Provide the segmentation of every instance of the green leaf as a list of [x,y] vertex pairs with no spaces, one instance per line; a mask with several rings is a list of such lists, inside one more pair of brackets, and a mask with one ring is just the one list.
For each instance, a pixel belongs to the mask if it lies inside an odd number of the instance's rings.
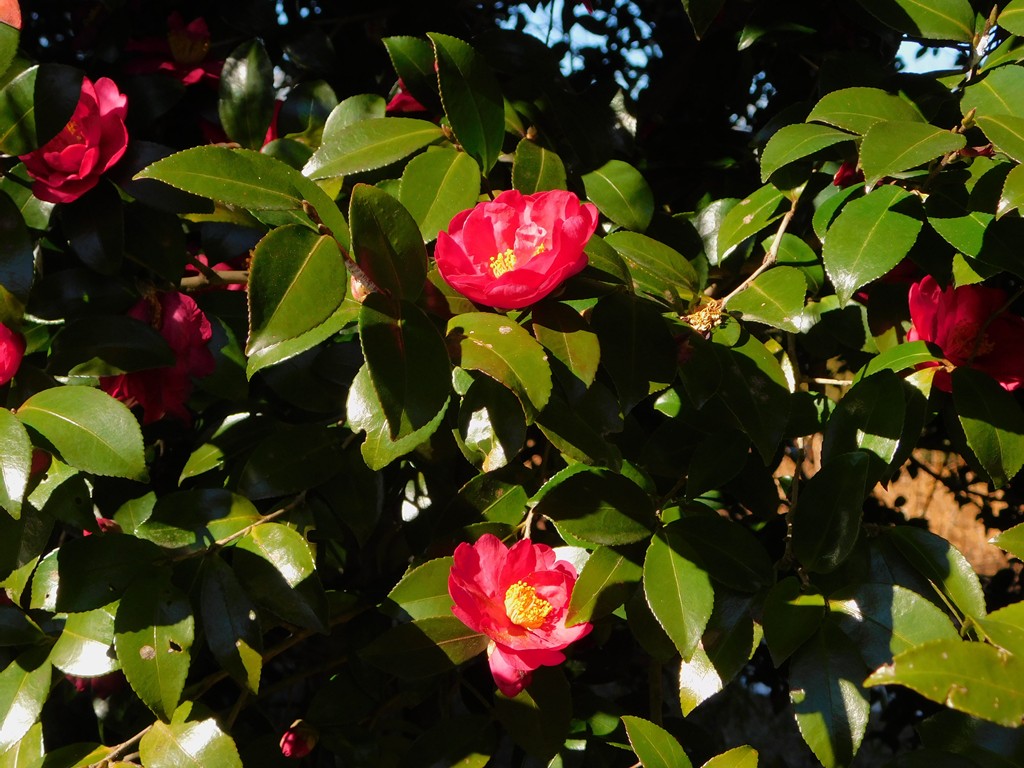
[[925,577],[935,590],[946,597],[966,616],[983,617],[986,613],[985,601],[978,577],[973,568],[963,555],[945,539],[928,531],[909,526],[900,526],[886,530],[886,540],[894,545],[898,551],[915,570]]
[[144,480],[146,473],[143,441],[138,422],[126,406],[100,390],[82,386],[69,387],[57,387],[40,391],[28,399],[17,411],[18,418],[52,444],[64,462],[82,471],[94,474]]
[[115,275],[120,269],[125,246],[124,211],[119,192],[112,184],[102,180],[97,186],[74,201],[60,206],[60,221],[73,251],[81,261],[94,270],[106,275]]
[[0,409],[0,456],[4,457],[0,470],[0,506],[16,520],[20,517],[23,498],[28,485],[32,454],[32,446],[27,432],[16,416],[6,409]]
[[332,315],[319,325],[303,334],[271,345],[250,355],[246,364],[246,376],[251,379],[258,371],[291,359],[329,339],[347,326],[355,325],[361,305],[347,297]]
[[761,156],[761,179],[765,183],[775,171],[790,163],[808,156],[823,149],[841,142],[856,139],[854,135],[825,126],[809,123],[784,126],[776,131],[763,149]]
[[395,440],[406,437],[430,424],[445,407],[450,395],[450,367],[444,342],[431,320],[417,306],[405,301],[397,303],[386,300],[379,294],[371,294],[364,300],[359,317],[360,341],[373,387],[379,399],[388,424],[390,437]]
[[336,452],[341,441],[338,430],[315,424],[282,425],[260,441],[245,463],[238,480],[238,490],[250,499],[263,499],[297,493],[326,481],[338,471]]
[[8,664],[0,674],[0,753],[6,752],[19,742],[30,730],[38,718],[50,691],[52,668],[46,656],[46,649],[32,649],[23,653]]
[[[34,244],[29,232],[23,211],[26,206],[53,206],[32,196],[27,188],[17,184],[12,180],[20,177],[13,171],[9,171],[0,182],[0,190],[8,194],[0,194],[0,266],[0,301],[6,301],[5,293],[9,293],[23,304],[27,303],[34,278]],[[28,193],[28,197],[19,205],[14,196]],[[4,310],[0,309],[0,320],[7,320]],[[38,222],[45,228],[47,222]],[[19,165],[20,169],[24,172],[24,165]]]
[[[417,223],[403,205],[390,195],[370,185],[360,184],[354,188],[351,196],[349,220],[353,255],[359,266],[380,289],[394,298],[415,300],[423,290],[427,269],[427,255]],[[428,157],[434,153],[427,153],[421,157]]]
[[143,737],[139,745],[140,761],[148,768],[208,768],[212,766],[219,768],[242,768],[242,763],[235,744],[231,737],[222,730],[215,718],[196,720],[187,719],[192,706],[188,701],[176,712],[170,723],[156,721]]
[[359,94],[345,99],[333,107],[326,120],[319,145],[326,141],[331,141],[343,128],[358,122],[371,119],[381,119],[385,117],[386,103],[382,97],[376,94]]
[[653,193],[643,176],[632,166],[622,161],[613,159],[600,168],[582,177],[587,197],[593,202],[604,215],[615,223],[629,230],[643,232],[650,223],[654,212],[654,200]]
[[431,560],[408,571],[388,594],[388,599],[415,620],[437,617],[450,617],[453,601],[448,591],[448,579],[453,561],[453,557],[444,557]]
[[793,515],[793,549],[796,556],[805,568],[815,572],[830,572],[839,566],[850,554],[860,532],[864,498],[870,489],[867,485],[870,463],[868,454],[861,450],[833,456],[802,488]]
[[107,376],[132,371],[175,365],[175,354],[161,335],[150,325],[129,316],[94,315],[70,320],[53,338],[48,367],[48,371],[56,375],[74,375]]
[[263,645],[262,632],[255,606],[236,578],[234,572],[219,557],[213,556],[203,562],[200,608],[202,626],[208,645],[216,660],[239,684],[254,694],[258,693],[261,674]]
[[220,96],[218,107],[220,121],[229,138],[247,148],[258,149],[262,146],[274,112],[275,93],[273,86],[273,65],[261,41],[255,38],[236,47],[225,61],[219,82],[220,86]]
[[692,264],[675,249],[642,234],[624,231],[618,231],[607,236],[604,241],[618,252],[628,267],[635,290],[644,291],[672,303],[681,298],[687,305],[696,295],[700,280]]
[[532,314],[532,329],[535,337],[555,359],[563,363],[568,370],[587,387],[592,384],[596,375],[600,358],[600,346],[597,336],[578,312],[564,304],[552,301],[543,301],[534,306]]
[[[23,738],[0,756],[0,768],[33,768],[46,754],[43,740],[42,723],[37,721]],[[114,766],[114,768],[121,768],[121,766]]]
[[384,37],[383,42],[397,74],[409,92],[422,104],[435,113],[440,111],[440,102],[434,52],[430,43],[420,38],[407,36]]
[[1024,412],[1014,398],[995,381],[985,374],[965,366],[959,366],[951,373],[954,404],[969,446],[996,487],[1002,487],[1016,475],[1024,464]]
[[0,646],[6,647],[24,645],[32,645],[44,642],[45,635],[38,625],[18,607],[14,605],[0,606]]
[[0,25],[0,74],[5,73],[13,61],[17,53],[20,36],[20,29],[17,27],[5,22]]
[[883,371],[892,371],[898,373],[923,363],[936,362],[940,359],[930,352],[927,341],[911,341],[892,347],[871,359],[856,375],[855,381],[859,381],[864,378]]
[[1024,3],[1020,0],[1012,0],[1003,7],[997,18],[997,25],[1014,35],[1024,35]]
[[700,39],[718,16],[724,4],[724,0],[682,0],[684,9],[694,29],[697,38]]
[[997,208],[997,218],[1020,208],[1024,203],[1024,165],[1015,165],[1007,174]]
[[809,587],[804,587],[796,577],[791,576],[777,583],[768,594],[765,601],[762,621],[765,639],[774,662],[778,667],[817,632],[825,616],[825,599],[821,594]]
[[485,175],[491,171],[500,154],[505,131],[504,102],[498,82],[485,59],[468,44],[457,38],[437,33],[429,33],[428,36],[434,46],[441,99],[452,129],[459,142],[479,164]]
[[662,627],[672,640],[683,659],[688,660],[692,657],[712,613],[714,602],[714,594],[708,574],[696,564],[697,554],[685,539],[681,530],[674,523],[667,526],[653,538],[644,561],[644,591],[648,605]]
[[1024,560],[1024,522],[1001,533],[991,540],[992,543],[1020,559]]
[[883,177],[895,175],[962,148],[966,145],[966,139],[963,135],[914,121],[881,121],[873,124],[862,140],[860,160],[868,184],[873,184]]
[[474,206],[480,194],[480,168],[470,155],[447,148],[443,148],[426,152],[413,158],[403,171],[400,195],[401,202],[416,221],[423,241],[430,242],[436,238],[439,231],[447,229],[452,218],[460,212]]
[[742,291],[729,301],[728,308],[742,312],[745,320],[762,323],[783,330],[796,333],[806,330],[803,317],[804,301],[807,291],[807,282],[800,270],[794,267],[777,266],[761,274]]
[[340,306],[346,295],[346,282],[338,277],[344,274],[344,262],[336,242],[331,238],[297,225],[275,228],[260,240],[253,252],[249,281],[249,337],[245,354],[254,354],[284,341],[294,339],[324,323]]
[[50,662],[64,673],[84,677],[96,677],[110,673],[121,667],[113,649],[116,602],[92,611],[69,615],[60,634],[50,653]]
[[327,599],[319,579],[309,545],[303,536],[287,526],[279,523],[269,522],[259,525],[237,541],[233,548],[233,563],[236,574],[256,601],[286,621],[326,634],[327,610]]
[[114,644],[126,678],[140,699],[163,720],[169,720],[178,705],[188,672],[194,635],[194,620],[188,597],[172,585],[167,572],[151,571],[133,582],[124,593],[116,612]]
[[984,77],[971,81],[963,90],[960,106],[962,114],[967,115],[973,108],[978,116],[1003,114],[1024,118],[1024,109],[1020,106],[1024,97],[1024,70],[1017,66],[1007,66],[997,68],[986,73]]
[[767,184],[741,201],[727,213],[721,222],[717,239],[718,260],[720,261],[744,240],[756,234],[784,215],[786,203],[784,194],[771,184]]
[[594,544],[613,546],[640,541],[650,536],[657,523],[653,504],[647,494],[631,480],[608,470],[593,468],[586,468],[567,476],[558,474],[541,489],[541,497],[533,513],[551,518],[560,532],[564,531],[572,537]]
[[1019,601],[994,611],[984,618],[977,618],[973,620],[981,629],[988,641],[1018,656],[1024,655],[1024,601]]
[[599,619],[617,610],[635,590],[642,578],[642,564],[639,552],[633,548],[621,547],[617,548],[598,546],[594,550],[584,566],[573,589],[566,617],[566,625],[570,626]]
[[922,596],[897,584],[869,584],[860,585],[850,592],[844,591],[829,598],[829,609],[838,619],[838,626],[854,641],[867,665],[872,669],[891,662],[894,656],[906,650],[931,641],[958,638],[958,633],[946,613]]
[[685,517],[673,524],[697,555],[696,562],[716,581],[732,589],[742,592],[756,592],[774,583],[773,564],[764,547],[743,525],[716,515]]
[[512,172],[512,187],[526,195],[538,192],[552,190],[564,190],[567,186],[565,167],[560,157],[554,152],[544,148],[525,137],[518,144],[514,156]]
[[625,727],[630,744],[644,768],[691,768],[692,764],[682,748],[672,735],[656,724],[635,716],[622,716],[622,721]]
[[917,122],[925,122],[913,104],[901,97],[876,88],[855,87],[834,91],[825,95],[815,106],[807,118],[808,122],[814,121],[826,123],[860,135],[866,134],[874,124],[882,121]]
[[906,415],[906,408],[901,380],[892,371],[884,369],[874,375],[860,380],[846,392],[829,420],[824,433],[822,448],[822,461],[827,464],[832,457],[859,449],[871,455],[873,468],[869,475],[869,482],[882,474],[895,457],[898,449]]
[[945,706],[1010,727],[1019,727],[1024,716],[1024,691],[1018,683],[1024,676],[1024,659],[986,644],[952,639],[932,642],[909,649],[897,655],[891,664],[880,668],[865,681],[867,686],[895,684],[903,685]]
[[968,0],[858,0],[863,7],[885,24],[916,39],[929,40],[947,40],[961,42],[971,42],[974,36],[975,24],[975,13]]
[[723,590],[716,594],[715,606],[701,642],[691,659],[681,663],[679,675],[679,698],[684,717],[719,692],[743,670],[761,643],[762,633],[759,626],[754,623],[750,615],[755,598],[748,596],[739,597]]
[[60,132],[71,118],[80,98],[82,78],[82,71],[63,65],[46,63],[31,67],[18,74],[0,90],[0,151],[10,155],[26,154],[43,145]]
[[560,668],[543,667],[534,671],[534,678],[528,689],[511,699],[499,693],[495,698],[494,712],[499,724],[525,751],[545,765],[565,745],[572,723],[572,710],[573,702],[569,684]]
[[845,305],[860,287],[886,274],[901,261],[914,244],[922,226],[921,221],[901,211],[910,210],[910,194],[894,185],[887,185],[847,204],[829,229],[822,251],[825,268],[834,286],[841,305]]
[[375,666],[403,679],[419,679],[446,672],[476,656],[485,650],[488,641],[487,637],[470,629],[458,619],[451,615],[440,617],[430,617],[393,627],[375,639],[361,651],[361,657]]
[[448,322],[447,343],[455,364],[465,369],[479,371],[491,377],[512,391],[520,401],[529,421],[544,408],[551,394],[552,387],[550,367],[543,349],[521,326],[504,316],[490,313],[470,312],[455,316]]
[[840,768],[850,764],[859,747],[867,726],[869,711],[869,703],[859,683],[864,678],[865,668],[850,640],[834,623],[827,621],[813,638],[802,646],[792,659],[790,669],[791,699],[801,734],[824,768]]
[[383,167],[406,157],[443,136],[441,129],[432,123],[419,119],[390,117],[364,120],[347,125],[335,134],[328,135],[325,130],[324,142],[314,153],[303,169],[303,173],[314,180],[344,176]]
[[179,491],[162,496],[154,505],[149,515],[135,527],[134,535],[165,548],[179,550],[178,554],[201,551],[210,547],[215,542],[237,533],[258,522],[262,517],[248,498],[220,488]]
[[701,767],[704,768],[757,768],[759,757],[758,752],[750,746],[739,746],[712,758]]
[[458,419],[458,429],[455,435],[460,448],[469,461],[485,472],[496,470],[506,465],[520,453],[526,440],[527,426],[522,406],[512,392],[487,376],[474,377],[460,404]]
[[977,120],[978,125],[995,147],[1019,163],[1024,162],[1024,118],[1001,114],[999,115],[981,115]]
[[[54,610],[64,612],[82,612],[99,608],[121,598],[126,588],[137,580],[138,575],[163,554],[160,549],[151,543],[125,534],[107,533],[66,541],[56,552],[55,562],[57,577]],[[37,591],[33,583],[33,601]]]

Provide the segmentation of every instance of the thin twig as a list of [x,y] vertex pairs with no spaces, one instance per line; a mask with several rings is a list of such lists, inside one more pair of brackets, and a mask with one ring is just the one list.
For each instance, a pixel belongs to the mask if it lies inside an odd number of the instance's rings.
[[244,528],[216,541],[207,548],[192,551],[188,551],[171,558],[171,563],[200,556],[205,556],[243,537],[259,526],[272,521],[290,512],[300,505],[305,502],[305,491],[283,507],[265,515]]
[[784,214],[774,239],[761,264],[744,281],[721,300],[723,310],[730,299],[747,288],[759,276],[776,263],[779,249],[784,235],[795,214],[799,201],[799,195],[791,201],[790,209]]
[[855,382],[851,379],[839,379],[829,378],[813,377],[806,380],[811,383],[822,385],[828,385],[844,387],[845,386],[852,386]]
[[144,737],[151,729],[155,723],[146,727],[127,740],[111,748],[111,751],[101,760],[90,765],[89,768],[99,768],[106,765],[115,760],[130,749]]
[[178,282],[181,289],[187,291],[192,291],[211,286],[223,286],[235,284],[247,284],[249,279],[249,272],[245,270],[210,270],[211,275],[204,272],[197,275],[191,275],[183,278]]

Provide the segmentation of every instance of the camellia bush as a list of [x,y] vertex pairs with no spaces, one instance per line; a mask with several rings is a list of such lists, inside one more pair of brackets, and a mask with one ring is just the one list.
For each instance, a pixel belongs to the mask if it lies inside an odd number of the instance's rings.
[[[971,0],[694,0],[509,3],[107,2],[0,2],[0,579],[0,768],[313,766],[384,767],[465,766],[1010,768],[1024,763],[1024,604],[1021,600],[1024,345],[1024,42],[1024,3]],[[982,579],[961,552],[882,492],[925,473],[978,501],[1006,568]],[[904,39],[941,49],[948,69],[912,75],[896,51]],[[920,457],[928,450],[946,454],[955,470],[936,472]]]

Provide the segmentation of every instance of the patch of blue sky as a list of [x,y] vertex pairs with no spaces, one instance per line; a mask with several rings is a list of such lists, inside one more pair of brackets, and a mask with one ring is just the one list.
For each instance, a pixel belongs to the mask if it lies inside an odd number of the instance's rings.
[[930,48],[909,40],[904,40],[897,51],[897,58],[903,63],[902,72],[916,74],[926,74],[934,72],[953,70],[957,68],[957,61],[962,51],[953,47]]

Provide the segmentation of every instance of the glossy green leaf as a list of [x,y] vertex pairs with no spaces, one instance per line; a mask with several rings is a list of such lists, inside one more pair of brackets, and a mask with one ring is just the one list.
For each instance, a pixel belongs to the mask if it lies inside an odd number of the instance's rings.
[[23,155],[43,145],[60,132],[71,118],[80,98],[82,78],[81,70],[58,64],[45,63],[30,67],[17,75],[0,90],[0,151],[10,155]]
[[233,564],[236,573],[250,595],[259,603],[288,622],[320,632],[326,632],[327,612],[327,600],[318,576],[309,545],[303,536],[287,526],[279,523],[267,522],[257,526],[236,542],[233,548]]
[[501,727],[530,755],[545,764],[563,747],[569,734],[572,721],[573,700],[569,684],[560,668],[541,668],[534,672],[534,679],[528,687],[512,699],[499,694],[495,698],[494,713]]
[[628,267],[635,290],[647,292],[670,302],[680,299],[687,303],[695,296],[700,281],[696,271],[689,261],[674,249],[645,235],[633,232],[619,231],[609,235],[603,240],[618,252]]
[[422,619],[393,627],[363,649],[360,656],[368,662],[402,679],[420,679],[445,672],[485,651],[488,640],[486,636],[475,632],[452,615]]
[[739,746],[712,758],[703,765],[702,768],[757,768],[759,757],[758,751],[749,746]]
[[281,425],[258,443],[243,466],[238,482],[238,490],[250,499],[262,499],[297,493],[326,481],[337,472],[336,453],[341,440],[338,431],[315,424]]
[[898,584],[861,584],[850,592],[844,591],[829,598],[829,609],[838,617],[838,626],[854,641],[866,663],[872,669],[891,662],[896,654],[930,641],[958,638],[957,630],[944,612],[922,596]]
[[914,569],[927,579],[931,586],[948,600],[967,616],[983,617],[986,613],[985,601],[977,574],[961,552],[946,540],[928,531],[910,526],[899,526],[886,531],[886,537]]
[[430,43],[424,39],[408,36],[384,37],[383,42],[397,74],[407,89],[419,102],[435,112],[439,112],[441,107],[440,102],[434,51]]
[[822,251],[825,268],[834,286],[841,305],[845,305],[860,287],[886,274],[901,261],[914,244],[923,222],[903,211],[916,211],[908,193],[893,184],[876,189],[864,197],[848,203],[829,229]]
[[518,144],[515,152],[512,173],[513,188],[525,194],[551,190],[565,190],[567,185],[565,166],[560,157],[554,152],[544,148],[525,137]]
[[988,641],[1018,656],[1024,655],[1024,601],[1019,601],[992,612],[986,618],[975,618],[974,621],[981,629]]
[[262,518],[254,505],[247,498],[224,489],[212,488],[180,491],[162,496],[154,505],[148,517],[137,525],[134,532],[138,538],[145,539],[165,548],[180,550],[180,554],[200,551],[212,546],[215,542],[233,535],[258,522]]
[[613,159],[598,169],[582,177],[587,196],[608,219],[627,229],[642,233],[649,225],[654,212],[654,200],[653,193],[643,176],[632,166],[622,161]]
[[807,288],[806,278],[796,267],[777,266],[761,274],[741,292],[731,299],[728,304],[729,309],[741,311],[745,320],[763,323],[776,328],[794,333],[805,330],[802,316]]
[[992,543],[1004,550],[1021,559],[1024,559],[1024,522],[1004,531],[991,540]]
[[897,684],[906,686],[928,698],[952,708],[1010,727],[1019,727],[1024,716],[1024,693],[1017,681],[1024,679],[1024,659],[983,643],[951,639],[940,640],[915,647],[898,654],[891,663],[878,669],[865,681],[866,685]]
[[382,167],[402,159],[442,137],[442,130],[431,122],[416,119],[388,117],[364,120],[347,125],[334,135],[326,136],[324,142],[314,153],[302,172],[312,179],[323,179],[353,174]]
[[329,318],[314,328],[293,338],[272,344],[250,355],[246,364],[246,376],[251,379],[258,371],[291,359],[329,339],[347,326],[355,325],[358,317],[360,305],[350,298],[346,298]]
[[861,5],[885,24],[916,39],[929,40],[947,40],[961,42],[969,42],[973,39],[975,27],[975,12],[968,0],[857,0]]
[[392,440],[407,437],[431,423],[444,408],[450,395],[450,367],[444,342],[431,320],[416,306],[408,302],[397,303],[384,299],[380,294],[370,294],[364,301],[359,317],[360,340],[372,384],[382,406]]
[[1024,108],[1020,105],[1024,95],[1024,70],[1016,66],[1009,66],[992,69],[982,78],[971,81],[963,91],[960,104],[962,114],[966,115],[973,109],[977,116],[992,115],[1011,115],[1017,117],[1024,117]]
[[446,230],[453,217],[460,212],[473,207],[476,203],[480,193],[480,167],[470,155],[446,148],[426,152],[413,158],[403,171],[400,198],[402,204],[409,212],[419,227],[421,237],[424,242],[433,241],[440,230]]
[[[0,195],[0,267],[0,300],[4,299],[7,292],[23,304],[27,302],[34,278],[34,244],[28,230],[23,208],[30,205],[51,206],[29,194],[22,205],[15,201],[17,196],[29,192],[26,188],[15,184],[12,180],[18,176],[12,170],[0,182],[0,190],[8,193]],[[0,320],[7,320],[4,311],[0,308]],[[46,222],[32,222],[44,226]],[[23,171],[25,166],[19,166]]]
[[939,360],[929,349],[927,342],[919,340],[905,343],[892,347],[871,359],[858,373],[854,380],[858,381],[882,371],[892,371],[898,373],[923,363],[937,362]]
[[785,126],[776,131],[765,146],[761,154],[761,178],[764,183],[777,170],[783,166],[841,142],[857,138],[848,133],[825,126],[811,123],[804,123]]
[[674,523],[674,527],[693,549],[697,556],[696,562],[716,581],[739,592],[755,592],[774,583],[773,565],[766,549],[744,526],[719,516],[688,516]]
[[129,683],[140,699],[162,719],[168,720],[178,705],[188,672],[194,635],[194,620],[188,597],[171,584],[167,572],[151,571],[133,582],[125,592],[117,609],[114,625],[114,644],[124,673]]
[[[57,582],[54,609],[63,612],[82,612],[99,608],[121,598],[125,589],[136,580],[137,576],[162,554],[160,549],[151,543],[124,534],[109,533],[69,540],[60,546],[55,559]],[[33,584],[33,600],[36,591]]]
[[[389,194],[369,185],[359,184],[354,188],[351,198],[349,220],[353,255],[359,266],[376,286],[396,299],[415,300],[423,290],[427,269],[427,256],[417,222],[406,208]],[[437,153],[426,153],[424,158]]]
[[1024,161],[1024,117],[1018,117],[1011,115],[998,114],[980,116],[977,120],[978,125],[995,147],[1019,163]]
[[364,120],[375,119],[381,119],[385,117],[386,102],[382,97],[376,94],[360,94],[344,99],[333,108],[328,116],[324,126],[321,141],[331,141],[335,135],[347,126]]
[[274,229],[264,237],[254,249],[249,279],[249,338],[246,349],[247,354],[257,353],[283,341],[294,339],[322,324],[335,312],[345,298],[344,263],[337,244],[333,239],[297,225],[290,225]]
[[[31,768],[35,765],[45,756],[46,752],[43,740],[42,723],[38,722],[32,726],[24,737],[8,750],[0,755],[0,768]],[[121,768],[119,765],[112,768]]]
[[866,669],[851,641],[833,623],[826,621],[819,631],[797,651],[791,662],[790,695],[801,734],[824,768],[840,768],[850,764],[859,747],[867,726],[870,705],[859,681],[864,680]]
[[221,123],[229,138],[247,148],[258,149],[262,146],[274,112],[275,92],[273,86],[273,65],[260,39],[254,39],[241,44],[226,59],[219,81],[220,93],[218,108]]
[[712,613],[714,602],[714,594],[708,574],[696,564],[696,554],[675,524],[670,524],[653,538],[644,561],[644,591],[649,607],[684,659],[689,660],[695,651]]
[[0,753],[6,752],[16,744],[28,733],[39,716],[50,691],[52,668],[47,658],[45,649],[33,649],[23,653],[11,661],[0,674]]
[[4,73],[11,64],[15,57],[17,52],[20,36],[20,29],[16,26],[5,22],[0,25],[0,74]]
[[467,459],[486,473],[504,467],[520,453],[527,438],[527,426],[523,409],[515,395],[496,381],[486,376],[480,376],[475,378],[463,397],[459,409],[456,440]]
[[84,677],[97,677],[117,670],[120,666],[113,645],[116,602],[95,610],[69,615],[59,636],[50,653],[50,662],[64,673]]
[[761,642],[762,634],[758,625],[754,624],[750,614],[754,601],[753,597],[736,595],[721,589],[715,596],[715,606],[701,642],[690,660],[681,662],[679,676],[679,700],[684,716],[688,716],[693,710],[718,693],[739,674],[750,660]]
[[535,337],[553,357],[565,365],[568,370],[587,387],[591,385],[596,375],[600,358],[600,346],[597,336],[579,313],[566,305],[558,302],[547,301],[534,305],[532,329]]
[[23,498],[28,484],[32,454],[32,446],[25,428],[15,415],[5,409],[0,409],[0,456],[4,456],[0,471],[0,506],[9,514],[16,519],[20,517]]
[[175,355],[163,337],[150,325],[131,317],[99,315],[71,320],[53,338],[48,370],[55,375],[75,375],[108,376],[127,372],[175,365]]
[[231,737],[222,730],[215,718],[196,720],[187,719],[192,703],[185,703],[174,715],[170,723],[156,721],[139,742],[140,761],[148,768],[206,768],[213,765],[219,768],[242,768],[242,763],[235,744]]
[[622,606],[627,598],[635,591],[642,578],[642,565],[640,552],[634,548],[598,546],[594,549],[583,568],[573,589],[566,617],[567,626],[595,620],[610,614]]
[[961,149],[967,144],[963,135],[918,122],[906,121],[881,121],[872,125],[863,139],[860,154],[860,160],[868,184],[873,184],[885,176],[892,176]]
[[388,599],[415,620],[436,617],[450,617],[453,601],[448,591],[448,579],[453,560],[450,556],[431,560],[408,571],[388,594]]
[[45,635],[39,626],[20,608],[14,605],[0,606],[0,647],[32,645],[43,642]]
[[996,487],[1002,487],[1016,475],[1024,464],[1024,413],[1013,397],[995,381],[985,374],[965,366],[961,366],[952,372],[953,396],[957,414],[971,449]]
[[997,218],[1019,209],[1024,205],[1024,166],[1016,165],[1007,174],[997,208]]
[[790,576],[781,581],[772,588],[766,597],[762,621],[765,639],[775,665],[780,665],[817,632],[826,614],[824,596],[809,587],[804,588],[798,578]]
[[537,417],[537,425],[556,449],[569,459],[593,466],[602,466],[617,470],[621,467],[622,458],[621,453],[616,446],[608,441],[606,434],[606,428],[588,418],[584,408],[579,412],[556,392],[551,397],[546,407]]
[[484,57],[468,44],[457,38],[437,33],[428,33],[434,47],[441,100],[453,131],[459,142],[479,164],[485,174],[489,173],[500,155],[504,132],[504,102],[498,82]]
[[625,727],[630,744],[644,768],[691,768],[692,764],[682,748],[673,736],[656,724],[635,716],[622,716],[622,721]]
[[825,429],[822,447],[822,460],[827,464],[832,457],[860,449],[871,455],[873,467],[869,474],[869,480],[874,478],[890,464],[896,455],[903,429],[906,410],[901,380],[892,371],[883,369],[874,375],[863,379],[847,390],[829,420]]
[[826,123],[860,135],[866,134],[875,123],[883,121],[916,122],[924,122],[919,112],[910,102],[898,96],[876,88],[855,87],[834,91],[825,95],[815,106],[807,117],[808,122],[814,121]]
[[126,406],[100,390],[82,386],[72,387],[57,387],[40,391],[23,403],[16,414],[23,423],[43,436],[56,450],[65,462],[78,469],[95,474],[138,479],[144,478],[146,473],[142,436],[138,423]]
[[535,514],[547,516],[555,522],[557,528],[575,538],[594,544],[613,546],[640,541],[649,536],[657,524],[653,504],[647,494],[630,479],[609,471],[595,468],[583,470],[567,476],[556,476],[540,491],[543,495],[533,510]]
[[1003,6],[997,20],[998,25],[1014,35],[1024,35],[1024,4],[1019,0],[1012,0],[1004,6]]
[[870,466],[869,455],[861,450],[833,456],[802,488],[793,515],[793,550],[797,558],[807,569],[817,572],[830,572],[840,565],[851,552],[859,534],[865,496],[870,489],[867,485]]
[[262,668],[263,637],[255,605],[246,593],[232,571],[220,557],[214,556],[205,560],[203,565],[200,604],[202,626],[208,646],[219,664],[241,685],[254,694],[258,692]]
[[490,313],[473,312],[455,316],[449,322],[447,332],[448,345],[455,364],[465,369],[480,371],[507,387],[518,397],[529,420],[544,407],[551,395],[551,374],[544,350],[521,326],[506,317]]
[[741,201],[724,216],[719,229],[717,240],[718,260],[722,259],[744,240],[756,234],[784,215],[786,207],[786,201],[783,193],[771,184],[767,184]]

